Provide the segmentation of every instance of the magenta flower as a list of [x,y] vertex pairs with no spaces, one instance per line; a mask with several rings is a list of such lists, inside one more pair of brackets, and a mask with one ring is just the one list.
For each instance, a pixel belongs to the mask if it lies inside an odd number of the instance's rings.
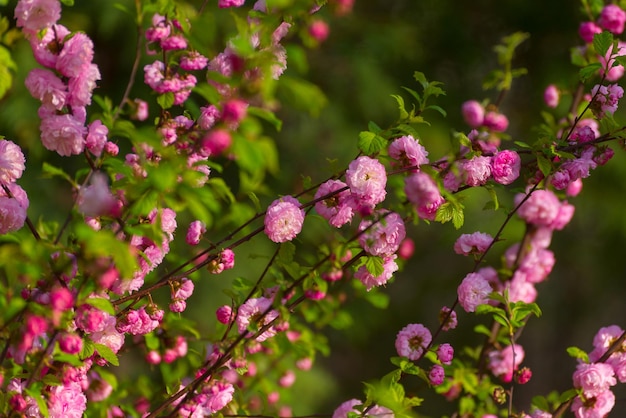
[[587,43],[592,43],[595,34],[603,33],[601,28],[593,22],[587,21],[580,24],[578,32],[583,41]]
[[440,344],[436,351],[437,357],[442,364],[450,365],[452,361],[454,356],[454,350],[452,346],[448,343]]
[[573,383],[576,388],[582,389],[584,395],[588,398],[595,397],[608,390],[617,383],[614,373],[613,367],[608,364],[602,363],[579,363],[573,375]]
[[300,207],[298,200],[290,196],[285,196],[274,201],[268,208],[264,220],[265,227],[264,231],[269,238],[274,242],[279,243],[293,240],[301,231],[305,215],[304,211]]
[[494,350],[489,353],[488,363],[488,367],[494,375],[501,378],[505,382],[511,382],[514,373],[522,362],[525,356],[525,353],[521,345],[515,344],[513,345],[509,345],[501,350]]
[[603,418],[608,416],[615,404],[615,396],[612,391],[607,390],[595,396],[584,400],[579,396],[575,398],[571,405],[571,409],[576,418]]
[[309,34],[318,42],[322,42],[326,40],[329,35],[330,31],[328,24],[324,21],[319,19],[315,19],[310,25],[308,29]]
[[233,312],[231,307],[228,305],[223,305],[216,310],[216,316],[219,322],[223,324],[229,324],[234,318]]
[[488,128],[496,132],[504,132],[508,128],[509,122],[507,117],[503,114],[492,111],[485,113],[483,125]]
[[549,84],[544,91],[544,101],[548,107],[555,108],[558,106],[559,100],[559,96],[560,96],[558,88],[553,84]]
[[476,273],[469,273],[458,287],[457,291],[459,302],[466,312],[474,312],[478,305],[485,304],[489,301],[489,295],[492,291],[492,288],[487,280],[483,275]]
[[431,367],[431,369],[428,375],[430,383],[434,386],[438,386],[442,384],[445,378],[445,373],[444,368],[440,365],[436,364]]
[[420,359],[432,340],[432,334],[423,324],[409,324],[399,331],[396,338],[395,345],[398,355],[414,361]]
[[188,230],[186,236],[186,243],[189,245],[195,245],[199,244],[203,234],[206,232],[206,228],[203,222],[199,221],[200,220],[195,220],[189,225]]
[[219,0],[217,5],[221,8],[237,7],[241,7],[245,2],[245,0]]
[[474,100],[470,100],[463,103],[461,110],[462,111],[462,115],[466,123],[472,128],[477,128],[483,124],[485,116],[485,111],[482,105],[478,102]]
[[618,6],[614,4],[610,4],[605,6],[602,10],[600,15],[598,19],[598,25],[604,29],[618,35],[623,32],[626,20],[626,13]]
[[491,158],[484,156],[477,156],[464,162],[462,166],[465,181],[467,185],[474,187],[483,185],[487,182],[491,175]]
[[442,197],[438,187],[434,180],[427,174],[422,172],[418,172],[412,174],[405,178],[405,184],[404,189],[408,200],[416,206],[419,216],[425,219],[434,220],[438,207],[444,202],[444,198]]
[[438,317],[439,321],[442,325],[442,330],[446,331],[457,328],[458,321],[456,312],[452,310],[448,307],[445,306],[441,308]]
[[[554,221],[558,215],[561,204],[559,200],[554,193],[548,190],[535,190],[525,202],[520,207],[518,211],[518,216],[528,223],[538,226],[550,226]],[[518,194],[515,198],[515,205],[519,204],[524,197],[524,194]]]
[[368,291],[373,287],[384,285],[393,275],[398,270],[398,266],[395,261],[397,256],[395,255],[383,257],[383,272],[379,276],[375,276],[369,272],[365,265],[360,266],[358,270],[355,272],[354,277],[362,282],[366,287]]
[[82,417],[87,405],[87,400],[85,395],[83,392],[80,384],[76,382],[72,382],[66,385],[51,386],[50,389],[48,404],[48,412],[50,417],[57,417],[78,418]]
[[491,166],[491,171],[494,181],[501,184],[506,185],[510,184],[518,178],[519,176],[521,165],[521,160],[519,156],[516,152],[508,150],[504,150],[499,152],[498,152],[492,157],[490,162]]
[[606,112],[613,114],[617,109],[619,99],[623,96],[624,92],[623,88],[615,83],[607,86],[603,85],[595,85],[591,92],[593,99],[591,106],[592,110],[597,117],[599,119],[603,118]]

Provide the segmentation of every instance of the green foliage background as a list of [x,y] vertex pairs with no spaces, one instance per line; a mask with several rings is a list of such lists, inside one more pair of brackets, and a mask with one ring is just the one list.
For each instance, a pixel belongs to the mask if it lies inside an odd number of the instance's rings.
[[[280,172],[270,180],[274,192],[260,197],[265,204],[280,194],[290,194],[302,187],[301,175],[320,181],[355,158],[358,134],[371,120],[384,127],[397,118],[397,107],[390,94],[403,94],[402,86],[416,88],[412,76],[415,70],[423,71],[430,80],[443,81],[447,94],[436,103],[448,111],[448,116],[428,115],[434,125],[421,129],[423,140],[433,159],[449,149],[450,129],[467,131],[459,112],[462,101],[487,97],[496,100],[494,91],[482,91],[482,79],[497,64],[491,47],[516,30],[530,33],[530,39],[519,48],[515,64],[528,68],[530,74],[518,80],[503,101],[502,109],[512,122],[508,131],[515,140],[534,141],[533,126],[541,122],[543,88],[551,82],[566,90],[575,87],[578,70],[569,64],[569,48],[580,44],[577,28],[583,16],[576,1],[476,0],[469,2],[454,0],[357,0],[352,15],[337,19],[326,9],[320,13],[330,22],[331,34],[326,42],[309,52],[297,48],[289,49],[287,79],[308,79],[324,92],[314,96],[318,109],[308,113],[311,96],[301,97],[280,86],[278,90],[282,105],[277,114],[284,122],[282,131],[276,133],[268,124],[267,133],[276,139],[280,153]],[[625,280],[622,250],[626,241],[625,193],[626,161],[623,150],[616,150],[616,157],[606,166],[595,171],[580,196],[570,201],[577,207],[574,220],[564,231],[555,233],[552,247],[558,263],[548,281],[538,286],[543,318],[531,321],[519,342],[527,350],[525,364],[533,370],[533,380],[515,391],[519,408],[527,408],[532,395],[570,388],[575,361],[567,357],[566,348],[573,345],[590,350],[592,337],[599,327],[614,324],[626,327]],[[489,197],[485,191],[473,191],[464,229],[455,232],[450,225],[421,224],[409,231],[416,244],[415,254],[384,292],[391,296],[390,308],[382,311],[363,301],[347,304],[353,321],[328,334],[332,355],[318,359],[312,375],[298,374],[294,397],[303,401],[293,406],[296,414],[331,412],[342,401],[354,397],[363,398],[361,382],[381,376],[392,368],[387,358],[394,355],[395,333],[407,323],[420,322],[434,328],[440,306],[453,303],[456,286],[472,266],[471,261],[453,253],[452,245],[459,233],[483,232],[494,233],[504,218],[504,213],[483,212],[482,207]],[[0,104],[0,133],[20,144],[27,152],[27,173],[21,183],[31,198],[30,216],[63,219],[70,201],[68,186],[56,180],[39,177],[43,160],[72,172],[83,162],[77,158],[61,159],[39,146],[36,104],[22,85],[28,69],[36,65],[26,42],[16,42],[11,50],[18,67],[12,90]],[[118,3],[132,9],[132,1],[77,0],[74,7],[63,9],[63,23],[76,29],[83,29],[93,37],[102,80],[96,94],[105,92],[116,102],[122,95],[132,63],[136,39],[132,19],[112,4]],[[213,317],[214,308],[229,301],[219,290],[228,286],[233,277],[207,277],[189,302],[198,318]],[[271,251],[261,239],[237,253],[238,275],[254,278],[255,269],[264,262],[258,257]],[[208,15],[208,24],[198,34],[217,53],[221,51],[229,20]],[[460,313],[461,330],[445,334],[440,342],[479,345],[483,342],[466,323],[476,320]],[[489,260],[497,264],[500,252],[521,237],[522,225],[515,225],[505,234],[509,241],[498,245]],[[437,417],[450,410],[444,403],[428,401],[423,412]],[[616,417],[624,410],[624,388],[616,387]],[[407,391],[425,396],[425,388],[416,380],[406,382]],[[132,96],[148,94],[139,73]],[[0,8],[1,15],[11,17],[15,0]],[[147,373],[125,364],[125,374]],[[211,324],[200,320],[201,331],[212,332]],[[504,206],[511,206],[511,196],[501,196]],[[562,103],[558,110],[564,114],[569,103]],[[225,175],[229,184],[235,184],[227,169]],[[625,120],[621,109],[617,120]]]

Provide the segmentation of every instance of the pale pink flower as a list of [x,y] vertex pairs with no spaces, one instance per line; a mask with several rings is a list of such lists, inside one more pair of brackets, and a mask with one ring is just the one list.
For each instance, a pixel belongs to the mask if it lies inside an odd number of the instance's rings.
[[604,29],[615,34],[619,35],[624,31],[624,27],[626,20],[626,13],[618,6],[614,4],[610,4],[605,6],[602,10],[600,15],[598,19],[598,25]]
[[234,392],[234,388],[232,384],[223,382],[215,382],[208,387],[208,391],[206,388],[201,392],[207,396],[202,404],[203,408],[203,416],[209,416],[214,414],[218,411],[222,409],[232,401]]
[[114,210],[117,206],[117,200],[110,191],[107,180],[106,175],[100,172],[96,172],[92,175],[89,186],[80,189],[79,195],[77,200],[78,206],[78,210],[85,215],[91,217],[95,217],[113,214]]
[[[616,325],[610,325],[612,326],[604,327],[600,328],[596,334],[593,339],[593,343],[594,349],[589,355],[590,361],[594,362],[600,359],[600,358],[617,339],[623,334],[624,330],[620,327]],[[626,344],[623,344],[622,348],[626,350]]]
[[593,87],[591,91],[591,96],[593,97],[593,101],[591,105],[591,108],[597,118],[602,119],[607,112],[613,114],[617,109],[619,99],[623,96],[624,92],[623,88],[615,83],[607,86],[598,84]]
[[16,199],[3,196],[0,196],[0,234],[5,234],[16,231],[22,228],[25,222],[27,215],[27,207],[23,207]]
[[485,116],[485,111],[482,105],[478,102],[474,100],[470,100],[463,103],[461,111],[462,111],[462,115],[466,123],[472,128],[477,128],[483,124]]
[[505,185],[510,184],[518,178],[519,176],[521,165],[521,160],[519,156],[516,152],[509,150],[504,150],[496,153],[491,159],[491,173],[495,182]]
[[[554,193],[548,190],[535,190],[525,202],[520,207],[518,211],[518,216],[525,221],[536,226],[549,226],[554,222],[558,215],[561,204],[559,200]],[[515,205],[519,204],[526,195],[519,193],[515,198]]]
[[160,39],[160,46],[164,51],[181,50],[186,49],[188,44],[184,36],[180,34],[175,34],[177,35],[172,35],[165,38]]
[[279,243],[293,240],[301,231],[305,215],[304,211],[300,207],[299,201],[291,196],[285,196],[274,201],[268,208],[264,220],[264,230],[267,236],[274,242]]
[[562,230],[570,222],[573,217],[575,211],[575,207],[567,202],[563,201],[560,206],[556,217],[553,222],[548,227],[555,230]]
[[384,200],[386,196],[386,187],[387,177],[385,168],[378,160],[365,156],[361,156],[351,162],[346,172],[346,183],[349,187],[352,194],[357,198],[360,205],[372,207]]
[[35,60],[41,65],[50,69],[55,69],[58,56],[57,45],[61,43],[64,38],[70,33],[68,29],[62,25],[58,24],[54,24],[49,28],[45,30],[41,38],[39,33],[37,36],[27,35]]
[[203,235],[206,231],[206,227],[203,222],[198,220],[194,220],[189,226],[186,236],[186,243],[189,245],[198,245]]
[[25,85],[32,97],[38,99],[45,105],[58,110],[62,109],[66,105],[67,91],[67,87],[65,83],[50,70],[35,68],[29,72],[25,80]]
[[466,255],[475,254],[479,255],[485,252],[489,247],[493,241],[493,237],[489,234],[478,232],[470,234],[462,234],[456,241],[454,245],[454,250],[456,254]]
[[583,179],[576,179],[569,184],[566,190],[566,194],[569,196],[574,197],[578,195],[582,190],[583,185],[582,180]]
[[363,220],[359,226],[359,231],[366,231],[359,236],[359,242],[362,248],[371,255],[378,256],[388,256],[394,254],[398,249],[406,234],[405,226],[401,216],[394,212],[389,213],[381,211],[379,220],[374,223],[368,220]]
[[526,275],[523,271],[519,270],[514,273],[514,274],[512,279],[506,283],[505,287],[508,291],[509,301],[514,302],[521,301],[527,303],[532,303],[536,300],[537,292],[534,284],[527,280]]
[[391,256],[385,256],[383,260],[383,271],[378,277],[369,272],[365,265],[359,267],[359,269],[355,272],[354,277],[363,283],[368,291],[374,287],[383,285],[389,281],[393,275],[399,268],[395,260],[397,256],[394,254]]
[[[601,65],[602,65],[599,71],[600,75],[605,76],[607,81],[616,81],[624,75],[625,67],[616,62],[614,57],[624,55],[626,52],[626,43],[619,41],[617,47],[610,47],[604,56],[599,56],[598,58]],[[608,72],[604,70],[608,68]]]
[[360,413],[355,407],[362,404],[361,400],[356,399],[352,399],[342,403],[342,404],[337,407],[333,413],[332,418],[347,418],[348,413],[352,412],[358,414]]
[[396,337],[395,346],[398,355],[409,359],[415,361],[421,358],[424,352],[430,344],[432,340],[432,334],[423,324],[409,324],[399,331]]
[[87,400],[79,383],[71,383],[67,385],[63,385],[51,386],[50,389],[48,401],[48,411],[50,418],[80,418],[82,417],[87,405]]
[[98,68],[96,64],[90,64],[85,66],[79,74],[75,77],[70,78],[68,82],[68,91],[67,104],[73,107],[87,106],[87,105],[91,104],[92,93],[96,86],[96,81],[100,80],[101,76]]
[[617,382],[614,373],[613,367],[604,363],[579,363],[573,375],[573,383],[576,388],[581,388],[585,397],[594,397],[608,390],[610,386],[614,386]]
[[59,20],[61,16],[61,3],[57,0],[20,0],[15,9],[15,17],[17,26],[22,28],[26,31],[32,33],[35,37],[35,33],[51,26]]
[[77,32],[64,41],[63,45],[56,63],[56,70],[63,75],[70,78],[79,76],[79,74],[85,71],[92,62],[94,53],[93,48],[93,42],[85,33]]
[[474,312],[478,305],[485,304],[489,301],[489,295],[492,291],[492,288],[485,277],[477,273],[469,273],[458,287],[457,291],[459,302],[466,312]]
[[488,367],[494,375],[501,378],[505,382],[511,382],[514,373],[525,358],[525,353],[521,345],[515,344],[513,345],[509,345],[501,350],[495,350],[488,353]]
[[329,180],[318,187],[315,196],[316,200],[333,192],[333,195],[323,200],[316,202],[315,208],[319,215],[323,216],[333,226],[338,228],[351,221],[354,214],[353,208],[351,204],[351,196],[347,185],[343,182],[339,180]]
[[407,135],[396,139],[392,142],[388,149],[389,156],[398,161],[399,165],[403,167],[414,166],[418,168],[420,165],[429,163],[428,152],[412,135]]
[[25,169],[25,158],[20,147],[13,142],[8,140],[0,140],[0,183],[1,183],[7,186],[21,177],[23,172]]
[[179,64],[180,68],[186,71],[191,71],[204,69],[208,64],[208,59],[196,51],[191,51],[184,55],[181,59]]
[[197,122],[199,127],[204,130],[207,130],[211,128],[221,116],[221,113],[217,107],[213,105],[202,107],[200,109],[201,112]]
[[491,158],[484,156],[477,156],[464,162],[462,167],[466,184],[473,187],[483,185],[487,182],[491,175]]
[[416,206],[420,217],[430,220],[434,220],[438,207],[444,202],[444,198],[442,197],[438,187],[434,180],[427,174],[422,172],[418,172],[410,175],[405,178],[405,184],[404,189],[408,200]]
[[[270,309],[272,305],[272,300],[264,297],[252,298],[248,300],[242,305],[238,309],[236,320],[237,326],[240,333],[244,333],[248,330],[250,325],[254,325],[257,330],[273,322],[279,315],[275,309]],[[271,326],[255,338],[257,342],[261,342],[273,337],[276,333],[274,326]],[[264,313],[265,315],[261,318]]]
[[101,155],[106,143],[107,143],[108,129],[101,121],[97,119],[92,122],[88,128],[88,132],[85,141],[85,146],[91,153],[97,157],[101,156]]
[[63,115],[54,115],[42,120],[40,127],[42,144],[49,150],[55,151],[62,156],[68,156],[83,153],[85,141],[84,137],[87,133],[87,128],[79,120],[68,114]]
[[615,405],[615,396],[612,391],[607,390],[594,397],[583,400],[579,396],[574,399],[571,406],[571,409],[576,418],[606,418]]

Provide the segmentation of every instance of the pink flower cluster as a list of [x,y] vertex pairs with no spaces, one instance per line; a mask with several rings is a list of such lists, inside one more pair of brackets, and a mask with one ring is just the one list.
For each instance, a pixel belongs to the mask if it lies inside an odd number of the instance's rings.
[[25,167],[25,158],[19,146],[8,140],[0,140],[0,234],[5,234],[16,231],[22,228],[25,222],[29,205],[29,200],[26,193],[15,181],[21,177]]
[[291,196],[285,196],[276,200],[268,207],[264,220],[264,232],[273,242],[280,243],[293,240],[301,231],[305,216],[304,211],[300,208],[300,204],[298,200]]
[[26,86],[32,96],[42,102],[38,114],[42,120],[40,127],[42,143],[46,148],[63,156],[79,154],[86,148],[96,156],[100,156],[107,142],[108,129],[99,121],[94,121],[87,128],[85,107],[91,103],[92,92],[101,76],[97,66],[93,61],[93,43],[85,33],[72,33],[65,27],[56,23],[60,17],[60,3],[56,0],[20,0],[15,11],[18,27],[21,27],[26,37],[30,42],[35,58],[45,69],[37,68],[32,70],[25,79]]
[[622,87],[616,84],[612,84],[607,86],[603,85],[596,85],[592,88],[591,93],[593,100],[591,108],[598,119],[602,119],[608,111],[608,113],[612,114],[617,110],[619,99],[623,97],[624,91]]
[[193,293],[194,289],[194,285],[192,281],[187,278],[184,278],[179,281],[175,282],[171,284],[171,302],[169,307],[172,312],[183,312],[186,308],[186,301]]
[[417,139],[410,135],[403,136],[396,139],[389,145],[388,152],[389,156],[396,160],[398,165],[401,167],[413,167],[417,170],[421,164],[428,164],[428,151],[421,145]]
[[501,379],[505,382],[511,382],[515,372],[524,359],[525,353],[522,347],[516,343],[512,345],[509,345],[500,350],[494,350],[489,353],[488,358],[488,367],[493,374]]
[[[248,329],[252,325],[256,326],[258,330],[273,323],[275,319],[279,317],[279,312],[271,308],[272,304],[272,299],[263,297],[249,299],[238,308],[236,320],[237,326],[240,333],[249,332],[250,336],[254,333]],[[277,330],[275,326],[271,325],[256,337],[256,342],[262,342],[272,337],[276,334]],[[259,323],[256,322],[260,319]]]
[[468,256],[469,254],[480,255],[484,253],[489,248],[493,241],[493,237],[489,234],[478,232],[470,234],[462,234],[457,240],[454,245],[454,249],[455,253]]
[[364,415],[356,408],[362,405],[362,401],[356,399],[352,399],[342,403],[342,404],[337,407],[333,413],[332,418],[347,418],[350,413],[356,414],[360,416],[376,418],[393,418],[394,416],[393,412],[389,409],[378,405],[374,405],[373,407],[368,409],[368,412]]
[[602,32],[603,29],[618,35],[623,33],[626,20],[626,12],[618,6],[614,4],[607,4],[602,10],[596,22],[589,21],[581,23],[579,30],[579,34],[586,43],[592,43],[594,35]]
[[461,111],[465,122],[472,128],[478,128],[482,127],[495,132],[505,132],[509,124],[508,118],[504,114],[491,110],[485,110],[482,104],[474,100],[470,100],[463,103]]
[[[615,404],[615,396],[610,388],[618,382],[626,383],[626,344],[622,343],[608,358],[604,359],[603,357],[608,350],[613,347],[619,338],[624,334],[624,330],[615,325],[600,328],[593,339],[593,349],[589,354],[589,363],[580,361],[572,377],[574,386],[581,394],[572,401],[571,409],[577,418],[602,417],[607,416]],[[605,362],[599,362],[602,358]]]

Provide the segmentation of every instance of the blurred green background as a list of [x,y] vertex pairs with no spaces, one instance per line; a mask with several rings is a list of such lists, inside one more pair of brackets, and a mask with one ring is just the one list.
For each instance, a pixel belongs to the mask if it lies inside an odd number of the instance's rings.
[[[516,81],[500,107],[511,121],[508,133],[516,140],[532,142],[536,136],[533,129],[541,120],[543,89],[551,82],[566,90],[575,88],[578,70],[569,64],[570,47],[581,45],[576,29],[583,18],[578,1],[475,0],[470,2],[449,0],[356,0],[353,13],[337,19],[326,9],[319,14],[330,23],[330,37],[320,46],[307,53],[308,68],[291,64],[285,74],[307,78],[319,86],[328,99],[319,115],[313,117],[287,98],[277,114],[285,123],[282,132],[267,132],[277,140],[281,157],[280,176],[271,180],[277,194],[287,194],[300,187],[301,174],[320,181],[355,157],[358,134],[370,120],[385,128],[397,117],[397,106],[389,94],[404,94],[401,86],[418,89],[411,75],[418,69],[430,79],[443,82],[447,95],[439,98],[436,103],[448,111],[447,118],[431,114],[432,127],[419,129],[433,160],[448,150],[451,130],[467,131],[459,111],[462,102],[469,99],[497,98],[495,92],[481,90],[482,78],[497,65],[492,48],[502,37],[517,31],[529,32],[531,38],[520,47],[514,64],[529,69],[529,74]],[[590,351],[592,337],[601,326],[616,324],[626,328],[626,268],[621,257],[626,243],[626,182],[625,152],[616,148],[616,157],[586,180],[582,194],[570,201],[576,206],[575,218],[565,230],[555,234],[551,248],[558,260],[550,279],[538,286],[542,319],[531,320],[519,342],[526,349],[525,365],[533,369],[533,378],[526,386],[516,388],[516,404],[527,411],[531,396],[570,388],[575,361],[567,356],[565,348],[574,345]],[[384,292],[392,297],[388,310],[379,310],[362,301],[347,304],[355,320],[348,329],[328,331],[332,355],[318,358],[312,380],[300,375],[295,387],[303,401],[293,407],[296,414],[328,413],[349,397],[363,398],[361,382],[378,377],[392,370],[388,358],[395,355],[394,343],[396,332],[408,323],[421,322],[434,329],[440,307],[453,303],[457,284],[472,267],[472,261],[454,254],[452,246],[458,234],[479,231],[495,234],[505,214],[481,211],[489,194],[476,190],[466,216],[466,226],[456,232],[451,225],[421,224],[408,230],[416,245],[415,254]],[[26,148],[29,170],[23,184],[31,197],[30,216],[62,219],[67,210],[68,192],[66,185],[37,177],[43,160],[75,170],[80,162],[53,156],[37,147],[38,129],[33,120],[37,105],[22,87],[27,68],[35,66],[26,43],[16,44],[13,54],[20,68],[12,92],[0,104],[0,133]],[[95,39],[96,59],[103,76],[100,86],[116,102],[121,97],[130,69],[136,40],[131,18],[112,6],[112,0],[77,0],[75,7],[63,9],[64,24],[87,31]],[[460,329],[443,335],[440,343],[480,345],[483,340],[470,331],[476,318],[459,314]],[[200,284],[194,297],[207,298],[200,316],[229,300],[225,296],[215,296],[215,285]],[[490,259],[497,266],[499,254],[522,235],[522,225],[514,223]],[[220,52],[219,41],[225,32],[223,19],[213,18],[214,26],[206,29],[212,52]],[[421,411],[433,417],[451,413],[452,409],[443,402],[429,400]],[[623,386],[617,386],[615,416],[624,416],[626,395]],[[408,377],[405,383],[409,393],[425,394],[423,384]],[[140,74],[133,92],[137,97],[146,92]],[[272,251],[262,242],[246,251],[260,253]],[[502,195],[502,203],[510,207],[512,196]],[[13,0],[0,13],[10,16]],[[555,113],[563,116],[568,104],[563,103]],[[617,120],[624,120],[624,111],[618,111]],[[246,268],[255,268],[255,261],[250,261]],[[238,262],[247,256],[238,252]]]

